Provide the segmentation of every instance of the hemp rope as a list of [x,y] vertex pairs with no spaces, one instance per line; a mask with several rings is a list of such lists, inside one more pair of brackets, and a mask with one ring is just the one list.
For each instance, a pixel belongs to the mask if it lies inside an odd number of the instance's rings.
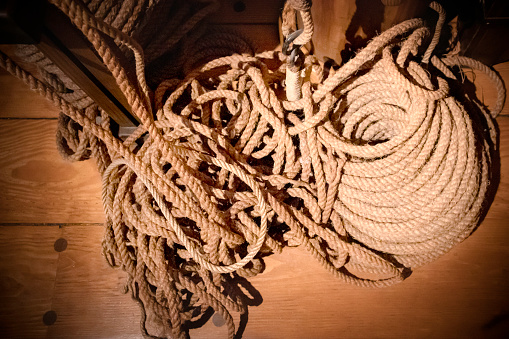
[[[125,1],[109,0],[85,0],[81,3],[93,16],[130,36],[140,44],[144,51],[144,61],[146,65],[146,73],[151,85],[157,85],[164,79],[182,76],[198,65],[218,57],[238,53],[253,53],[253,46],[248,40],[236,32],[223,28],[212,27],[205,22],[207,17],[219,8],[218,0],[144,0],[140,1],[130,0]],[[20,60],[36,65],[41,79],[56,90],[62,93],[62,97],[79,109],[85,109],[94,104],[93,100],[80,88],[34,45],[17,45],[15,54]],[[126,48],[120,50],[129,58]]]
[[[185,337],[189,324],[205,315],[209,306],[224,317],[230,338],[236,334],[231,311],[244,313],[247,306],[242,277],[254,276],[263,270],[262,256],[281,251],[286,246],[302,245],[332,274],[343,281],[364,287],[385,287],[405,279],[411,269],[436,259],[468,236],[477,225],[486,208],[497,138],[493,120],[504,105],[504,86],[496,74],[484,65],[464,57],[439,57],[432,54],[436,40],[428,46],[430,64],[418,63],[430,30],[422,19],[408,20],[382,33],[339,69],[327,76],[314,56],[305,56],[303,67],[319,80],[303,79],[301,100],[285,101],[286,56],[274,50],[253,56],[234,55],[213,60],[188,74],[184,79],[163,80],[153,93],[145,82],[143,49],[134,39],[89,15],[87,11],[71,0],[52,0],[56,4],[87,37],[114,77],[142,124],[127,140],[119,140],[111,131],[107,115],[95,106],[79,111],[52,88],[28,74],[2,54],[0,64],[57,105],[67,117],[61,117],[59,131],[68,144],[60,146],[69,157],[79,159],[89,154],[96,159],[103,178],[103,201],[107,220],[103,247],[110,264],[122,267],[129,275],[129,288],[142,305],[143,335]],[[491,114],[479,103],[463,94],[452,69],[457,66],[481,69],[496,81],[499,99]],[[136,60],[137,84],[132,84],[99,32],[105,33],[132,50]],[[161,328],[150,334],[145,322],[160,321]]]

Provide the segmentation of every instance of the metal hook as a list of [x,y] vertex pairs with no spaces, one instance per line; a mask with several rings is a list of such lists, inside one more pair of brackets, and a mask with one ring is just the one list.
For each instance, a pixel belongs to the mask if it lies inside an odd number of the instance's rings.
[[[297,46],[293,48],[288,59],[288,62],[289,66],[293,68],[296,64],[296,60],[300,53],[300,46]],[[299,67],[301,67],[302,63],[302,58],[299,65],[296,65]]]
[[[294,47],[290,53],[288,51],[290,45],[301,33],[302,35],[303,29],[299,29],[289,34],[286,38],[284,42],[282,47],[282,51],[284,55],[290,55],[296,47],[295,45]],[[297,48],[300,47],[299,45]]]

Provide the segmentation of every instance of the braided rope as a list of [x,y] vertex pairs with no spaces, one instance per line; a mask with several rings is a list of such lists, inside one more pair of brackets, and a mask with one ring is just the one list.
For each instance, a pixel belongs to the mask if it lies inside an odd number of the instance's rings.
[[[246,312],[241,293],[229,287],[238,279],[255,275],[264,270],[261,256],[280,251],[286,246],[302,245],[324,267],[342,281],[366,287],[385,287],[403,280],[410,269],[431,262],[467,237],[478,223],[485,210],[491,176],[492,159],[497,136],[492,120],[503,106],[504,86],[495,73],[481,64],[465,57],[440,57],[430,54],[430,65],[418,64],[420,47],[430,31],[420,19],[409,20],[383,32],[346,64],[323,80],[323,70],[314,56],[305,57],[304,68],[319,80],[313,83],[307,75],[300,88],[301,99],[285,100],[282,85],[287,73],[286,56],[272,50],[255,56],[236,55],[214,59],[189,74],[185,79],[167,79],[151,92],[145,82],[142,48],[130,37],[93,18],[70,0],[53,1],[90,40],[143,124],[128,138],[122,142],[111,133],[106,115],[95,107],[83,112],[73,107],[50,87],[42,83],[0,54],[0,64],[60,107],[67,118],[61,117],[61,134],[67,142],[59,146],[72,158],[81,159],[90,156],[96,157],[103,180],[103,202],[107,219],[103,248],[111,264],[121,266],[130,275],[130,288],[143,306],[143,333],[149,337],[144,321],[153,316],[166,324],[157,336],[183,337],[186,324],[210,306],[225,318],[230,338],[236,333],[231,311]],[[461,93],[452,93],[457,82],[452,68],[457,65],[486,71],[494,80],[500,97],[491,113]],[[135,52],[138,84],[132,84],[98,32],[102,31]]]

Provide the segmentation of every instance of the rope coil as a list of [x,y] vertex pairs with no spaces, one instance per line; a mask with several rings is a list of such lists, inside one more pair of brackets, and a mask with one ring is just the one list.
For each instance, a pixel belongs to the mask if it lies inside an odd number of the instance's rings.
[[[314,83],[302,76],[295,83],[301,95],[285,99],[283,80],[288,85],[287,57],[280,52],[272,51],[253,56],[235,55],[212,60],[182,79],[166,79],[152,92],[145,82],[143,51],[131,38],[92,18],[71,0],[52,0],[90,40],[113,75],[142,124],[125,142],[113,136],[106,117],[98,108],[80,112],[49,87],[29,75],[2,55],[1,65],[58,105],[71,121],[63,121],[61,126],[82,125],[81,139],[88,140],[89,154],[96,158],[103,177],[103,200],[107,220],[103,248],[112,265],[119,265],[129,273],[131,287],[148,312],[167,322],[170,332],[160,334],[182,337],[187,323],[210,306],[225,318],[230,338],[235,335],[235,325],[229,311],[246,312],[242,293],[227,287],[238,279],[255,275],[263,270],[262,256],[281,251],[286,246],[302,245],[318,262],[340,280],[361,286],[383,287],[403,280],[411,269],[435,260],[469,235],[481,219],[489,192],[496,135],[492,120],[502,108],[505,88],[494,72],[479,63],[463,57],[439,57],[432,54],[433,44],[428,47],[430,64],[426,67],[417,62],[424,39],[431,31],[420,18],[406,21],[382,33],[345,65]],[[451,68],[457,65],[482,69],[498,80],[499,100],[491,114],[480,104],[454,92],[452,87],[458,83]],[[106,33],[135,51],[138,84],[132,84],[98,32]],[[323,70],[314,55],[303,57],[303,68],[323,77]],[[67,153],[84,148],[83,142],[72,141],[78,133],[60,133],[71,141],[60,147]],[[99,124],[95,120],[99,115],[105,119]],[[298,10],[309,12],[309,4]]]

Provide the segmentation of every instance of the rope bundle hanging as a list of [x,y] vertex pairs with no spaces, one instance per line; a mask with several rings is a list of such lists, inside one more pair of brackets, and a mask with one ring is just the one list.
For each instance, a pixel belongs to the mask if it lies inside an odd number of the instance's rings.
[[[235,55],[216,59],[191,72],[183,79],[164,79],[152,93],[146,84],[142,49],[131,37],[93,18],[72,0],[52,0],[84,33],[108,67],[142,125],[124,142],[112,134],[107,116],[96,106],[80,112],[45,85],[2,56],[1,64],[58,105],[68,118],[61,120],[64,153],[88,150],[97,161],[103,180],[103,201],[107,220],[103,247],[110,264],[121,267],[129,274],[132,293],[143,304],[143,320],[163,324],[153,335],[180,337],[210,306],[226,320],[230,338],[236,333],[231,311],[246,312],[246,297],[237,285],[264,270],[262,256],[282,251],[285,246],[303,246],[323,266],[340,280],[362,286],[387,286],[405,279],[411,269],[436,259],[471,234],[486,208],[496,137],[492,119],[503,108],[503,84],[491,70],[469,58],[432,55],[441,29],[437,28],[430,46],[425,46],[431,31],[421,19],[408,20],[384,32],[339,69],[327,74],[314,56],[299,54],[299,70],[288,66],[286,54],[272,50],[255,56]],[[495,79],[500,99],[490,115],[483,106],[460,92],[453,67],[480,68]],[[98,32],[102,31],[133,50],[136,60],[138,84],[132,84]],[[292,42],[302,46],[311,38],[312,28],[309,2],[291,3],[305,19],[305,33]],[[287,74],[298,72],[291,85],[299,92],[288,95]]]

